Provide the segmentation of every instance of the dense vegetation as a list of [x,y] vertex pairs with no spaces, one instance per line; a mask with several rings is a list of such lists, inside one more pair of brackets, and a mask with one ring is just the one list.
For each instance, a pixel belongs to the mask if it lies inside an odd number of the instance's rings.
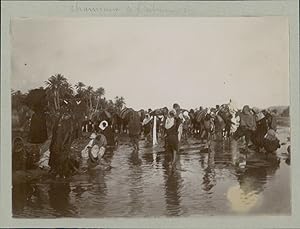
[[[105,90],[102,86],[95,89],[91,86],[86,85],[82,82],[78,82],[73,86],[69,83],[67,78],[61,74],[55,74],[50,77],[45,83],[44,87],[40,86],[46,90],[46,92],[49,112],[51,113],[55,112],[59,110],[61,105],[61,101],[66,100],[74,99],[78,99],[82,101],[86,104],[86,108],[85,113],[89,115],[98,110],[102,110],[104,109],[116,111],[120,110],[125,103],[125,99],[121,96],[116,96],[113,100],[105,98]],[[12,109],[17,110],[24,109],[26,96],[30,91],[23,93],[20,90],[16,91],[12,90]]]

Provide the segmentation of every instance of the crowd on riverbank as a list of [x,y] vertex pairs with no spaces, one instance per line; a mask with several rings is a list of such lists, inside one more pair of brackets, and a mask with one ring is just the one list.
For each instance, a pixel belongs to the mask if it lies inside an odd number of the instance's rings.
[[[171,109],[166,108],[142,110],[137,111],[126,107],[116,114],[105,110],[100,111],[89,117],[83,113],[76,111],[76,104],[66,100],[62,101],[61,108],[55,116],[48,119],[44,109],[45,105],[41,100],[31,107],[34,112],[31,118],[29,132],[27,140],[38,151],[45,142],[49,141],[49,159],[47,163],[53,175],[68,176],[78,169],[81,164],[90,167],[99,167],[106,155],[111,153],[118,144],[118,136],[124,133],[128,135],[134,151],[139,152],[139,142],[142,136],[151,145],[156,145],[159,141],[164,143],[165,153],[170,156],[170,167],[175,164],[180,145],[187,143],[189,138],[199,138],[209,149],[211,140],[230,139],[235,142],[244,137],[246,151],[250,143],[257,152],[272,153],[281,146],[276,135],[276,118],[271,112],[246,105],[240,110],[233,106],[232,102],[210,108],[203,108],[186,110],[181,108],[179,104],[174,103]],[[92,138],[82,151],[80,160],[71,157],[71,148],[73,141],[79,138],[86,132]],[[13,144],[13,170],[24,168],[24,164],[20,158],[24,158],[22,144],[22,138],[15,138]],[[30,167],[30,164],[36,163],[41,155],[37,154],[38,159],[34,159],[36,155],[29,155],[31,162],[28,162],[28,154],[26,160],[25,167]],[[48,129],[51,119],[51,130],[50,135]]]

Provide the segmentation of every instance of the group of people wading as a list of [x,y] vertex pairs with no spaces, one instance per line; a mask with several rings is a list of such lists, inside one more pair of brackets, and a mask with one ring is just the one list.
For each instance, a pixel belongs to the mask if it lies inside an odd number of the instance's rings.
[[[192,137],[200,139],[209,150],[211,140],[231,139],[233,142],[243,138],[245,139],[245,147],[247,150],[250,143],[256,151],[263,151],[267,153],[273,152],[280,147],[279,141],[276,135],[276,119],[269,111],[256,108],[251,108],[246,104],[241,111],[236,109],[231,102],[212,108],[203,108],[187,110],[181,108],[178,103],[174,103],[170,110],[166,107],[154,110],[149,109],[146,111],[142,110],[136,111],[130,108],[125,108],[117,113],[113,113],[106,110],[100,111],[92,117],[88,117],[75,107],[81,103],[76,102],[75,104],[64,100],[59,111],[54,119],[49,150],[50,152],[49,165],[51,169],[51,174],[63,177],[71,175],[74,171],[78,171],[80,164],[90,167],[99,167],[103,160],[107,162],[119,142],[118,137],[128,135],[135,152],[139,152],[139,141],[144,138],[148,145],[155,145],[159,143],[164,146],[166,154],[170,156],[169,163],[171,167],[175,165],[177,155],[181,145],[188,143],[188,139]],[[39,104],[38,108],[35,107],[30,126],[29,141],[35,144],[42,144],[48,139],[46,124],[46,120],[43,110],[44,104]],[[77,159],[71,156],[71,146],[74,141],[82,136],[84,132],[88,133],[91,140],[81,152],[81,162]]]

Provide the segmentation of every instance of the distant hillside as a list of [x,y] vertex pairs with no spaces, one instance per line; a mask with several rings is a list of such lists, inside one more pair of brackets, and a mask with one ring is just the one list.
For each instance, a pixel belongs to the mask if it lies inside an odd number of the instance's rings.
[[289,116],[289,106],[272,106],[267,109],[271,110],[274,113],[280,116],[285,116],[285,117]]

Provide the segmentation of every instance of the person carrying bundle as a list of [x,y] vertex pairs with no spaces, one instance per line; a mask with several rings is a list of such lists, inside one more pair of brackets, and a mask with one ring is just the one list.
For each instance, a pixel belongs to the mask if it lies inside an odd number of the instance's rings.
[[104,135],[102,134],[98,134],[92,142],[92,143],[88,148],[88,166],[91,168],[98,168],[98,165],[100,165],[102,157],[104,156],[107,144],[107,141]]
[[178,128],[181,123],[180,119],[177,117],[176,116],[176,112],[175,110],[171,110],[169,113],[167,118],[166,119],[165,127],[166,139],[166,143],[165,147],[167,152],[167,158],[169,158],[170,152],[172,156],[171,157],[172,161],[171,164],[174,165],[176,160],[176,155],[179,151],[179,145],[178,132]]
[[183,125],[183,129],[182,138],[185,143],[188,143],[188,139],[190,132],[191,125],[191,121],[189,117],[188,111],[184,111],[183,114],[184,120]]
[[108,121],[104,120],[99,125],[99,132],[103,134],[105,136],[107,143],[107,147],[111,147],[112,148],[116,146],[117,142],[117,138],[113,130],[109,124]]
[[152,116],[151,118],[150,114],[147,113],[145,116],[145,117],[142,123],[143,128],[144,136],[147,142],[151,142],[151,134],[152,120]]
[[106,139],[104,135],[100,133],[98,134],[92,133],[90,137],[91,140],[89,142],[81,152],[81,167],[84,171],[87,167],[94,169],[94,168],[98,168],[100,164],[105,153],[106,153],[107,143]]
[[113,155],[113,152],[115,148],[118,143],[118,141],[117,137],[115,133],[109,124],[109,122],[105,120],[101,122],[99,126],[100,132],[102,134],[105,136],[106,140],[107,143],[105,152],[103,156],[103,159],[108,163],[110,163],[112,159]]
[[246,149],[248,149],[249,142],[253,134],[256,129],[256,123],[255,116],[252,114],[248,105],[245,105],[242,110],[243,111],[239,114],[240,116],[240,124],[236,132],[234,133],[233,138],[236,140],[240,139],[241,137],[245,137],[246,145]]
[[185,120],[181,111],[181,109],[179,105],[180,104],[174,103],[173,105],[173,109],[174,109],[176,113],[175,114],[177,119],[180,119],[180,122],[178,126],[178,142],[180,142],[182,137],[183,131],[183,124],[184,120]]

